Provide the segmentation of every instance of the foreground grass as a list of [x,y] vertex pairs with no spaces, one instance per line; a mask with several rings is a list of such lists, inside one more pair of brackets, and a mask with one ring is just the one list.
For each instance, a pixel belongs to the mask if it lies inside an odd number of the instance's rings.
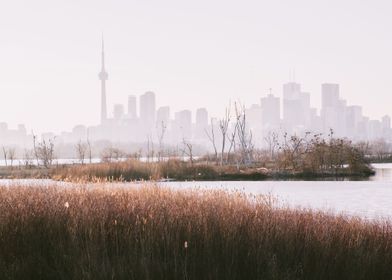
[[389,223],[375,223],[303,210],[276,209],[263,197],[247,197],[243,194],[201,190],[173,191],[157,187],[123,188],[113,187],[101,187],[0,187],[0,279],[392,279],[392,229]]

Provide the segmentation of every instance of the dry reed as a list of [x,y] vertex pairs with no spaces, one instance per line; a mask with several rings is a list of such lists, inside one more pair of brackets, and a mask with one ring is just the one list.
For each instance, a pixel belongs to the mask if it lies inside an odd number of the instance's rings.
[[277,209],[264,197],[249,197],[239,192],[192,190],[171,190],[155,186],[137,187],[107,187],[98,185],[67,187],[24,186],[0,187],[0,279],[392,279],[392,233],[390,224],[386,222],[365,222],[359,219],[334,216],[308,210]]

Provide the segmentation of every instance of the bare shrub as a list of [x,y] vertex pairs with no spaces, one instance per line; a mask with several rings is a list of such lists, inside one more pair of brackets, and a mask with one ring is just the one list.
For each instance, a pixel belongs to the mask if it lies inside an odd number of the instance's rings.
[[[75,148],[77,156],[78,159],[81,164],[84,164],[85,159],[87,152],[88,154],[89,149],[89,145],[86,143],[84,143],[80,140],[75,146]],[[91,155],[90,157],[90,162],[91,160]]]
[[42,165],[46,168],[49,168],[52,164],[55,157],[54,156],[54,151],[55,143],[54,145],[55,138],[46,140],[47,139],[42,139],[41,141],[37,141],[37,139],[35,135],[33,135],[33,142],[34,152],[37,162],[37,166],[41,161]]
[[101,154],[101,161],[104,162],[111,162],[118,161],[126,156],[124,152],[121,149],[112,147],[108,147],[104,149]]

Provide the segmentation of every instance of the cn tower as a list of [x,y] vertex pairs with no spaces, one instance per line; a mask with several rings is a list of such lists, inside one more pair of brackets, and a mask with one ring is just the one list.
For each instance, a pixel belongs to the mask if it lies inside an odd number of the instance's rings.
[[101,65],[101,71],[98,76],[99,76],[99,80],[101,81],[101,124],[105,123],[107,119],[107,111],[106,92],[106,82],[108,79],[108,74],[105,69],[105,65],[104,46],[104,40],[102,35],[102,46]]

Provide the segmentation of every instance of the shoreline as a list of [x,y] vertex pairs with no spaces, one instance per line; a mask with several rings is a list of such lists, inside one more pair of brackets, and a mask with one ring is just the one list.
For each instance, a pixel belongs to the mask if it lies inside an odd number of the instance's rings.
[[252,167],[220,166],[209,164],[196,164],[191,166],[187,163],[178,161],[159,163],[145,163],[133,161],[126,162],[104,163],[53,166],[48,168],[34,166],[28,167],[24,166],[12,167],[0,167],[0,179],[48,179],[73,181],[82,180],[88,181],[100,179],[115,181],[133,181],[138,180],[149,181],[147,180],[164,181],[271,181],[302,180],[306,181],[313,180],[325,180],[330,179],[334,181],[349,179],[354,180],[359,180],[368,178],[375,175],[375,170],[369,165],[363,167],[357,171],[353,171],[347,168],[341,168],[333,170],[326,170],[322,172],[298,171],[279,171],[262,167]]

